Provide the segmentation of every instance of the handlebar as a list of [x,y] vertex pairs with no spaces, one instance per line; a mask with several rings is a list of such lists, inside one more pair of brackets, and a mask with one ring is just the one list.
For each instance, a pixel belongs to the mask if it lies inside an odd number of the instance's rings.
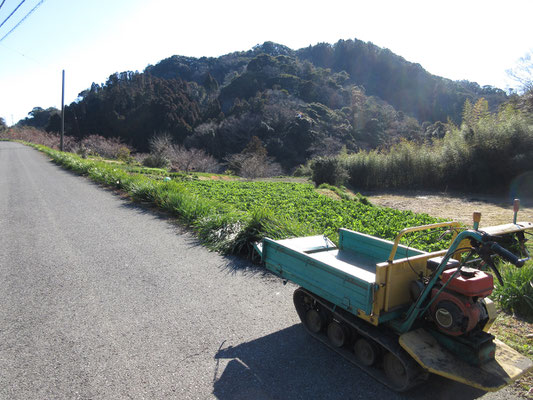
[[529,258],[530,257],[522,259],[521,259],[511,252],[494,242],[489,246],[491,250],[497,254],[502,258],[507,261],[515,265],[516,267],[521,268]]
[[510,251],[501,246],[498,242],[506,242],[502,237],[484,234],[482,239],[485,244],[491,251],[495,253],[503,259],[511,263],[520,269],[530,257],[526,250],[527,258],[520,258],[514,254]]

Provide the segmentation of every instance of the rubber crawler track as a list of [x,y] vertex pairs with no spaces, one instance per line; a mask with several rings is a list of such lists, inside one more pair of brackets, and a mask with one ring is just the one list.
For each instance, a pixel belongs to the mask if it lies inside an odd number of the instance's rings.
[[[303,288],[299,288],[294,291],[293,299],[296,310],[302,323],[309,334],[356,365],[377,380],[392,389],[399,392],[403,392],[412,388],[422,383],[427,379],[428,373],[421,368],[399,345],[397,334],[390,332],[376,327],[356,317],[343,309],[337,308],[331,303],[312,293]],[[331,320],[331,316],[349,326],[356,331],[358,335],[368,338],[380,345],[383,349],[392,353],[399,359],[405,369],[407,376],[405,383],[400,386],[396,385],[388,379],[384,371],[380,367],[380,363],[374,366],[368,367],[359,363],[351,349],[345,346],[338,348],[331,345],[325,332],[314,333],[307,328],[305,316],[310,307],[309,302],[303,301],[306,297],[311,298],[314,304],[319,304],[322,310],[329,314],[328,319]]]

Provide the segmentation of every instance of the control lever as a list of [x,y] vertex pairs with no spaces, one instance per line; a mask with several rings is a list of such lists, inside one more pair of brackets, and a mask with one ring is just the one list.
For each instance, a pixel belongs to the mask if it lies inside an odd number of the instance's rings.
[[485,264],[489,266],[496,276],[501,286],[502,285],[503,287],[504,283],[503,278],[502,278],[500,273],[493,261],[488,252],[479,251],[478,253],[483,261],[485,262]]

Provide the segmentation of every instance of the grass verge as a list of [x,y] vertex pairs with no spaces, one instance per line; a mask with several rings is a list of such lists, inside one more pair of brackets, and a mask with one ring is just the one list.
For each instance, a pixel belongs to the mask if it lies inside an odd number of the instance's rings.
[[[502,341],[522,354],[533,359],[533,319],[524,319],[503,311],[500,311],[498,316],[491,328],[490,332]],[[533,372],[529,372],[512,385],[512,389],[518,396],[529,399],[533,399]]]
[[164,180],[162,170],[151,169],[148,175],[139,173],[140,171],[130,168],[122,169],[118,165],[102,161],[84,159],[76,155],[57,151],[41,145],[28,144],[47,154],[56,163],[78,174],[87,176],[94,181],[124,191],[135,201],[151,204],[164,210],[195,230],[200,238],[207,247],[225,253],[253,255],[251,243],[266,236],[276,239],[292,236],[310,234],[310,229],[294,220],[274,215],[264,208],[250,211],[243,211],[223,202],[200,196],[191,192],[174,180]]

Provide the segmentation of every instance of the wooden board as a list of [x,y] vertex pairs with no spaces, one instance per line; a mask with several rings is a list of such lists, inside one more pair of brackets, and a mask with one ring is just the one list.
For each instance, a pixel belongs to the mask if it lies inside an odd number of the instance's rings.
[[533,224],[529,222],[518,222],[515,224],[507,224],[487,227],[485,228],[480,227],[479,230],[487,233],[491,235],[503,235],[507,234],[514,233],[525,230],[533,229]]
[[496,391],[514,381],[533,368],[533,361],[517,352],[495,338],[496,350],[495,360],[487,363],[480,367],[473,366],[455,357],[452,353],[441,347],[434,337],[422,329],[418,329],[404,334],[400,336],[400,344],[419,364],[430,372],[486,391]]

